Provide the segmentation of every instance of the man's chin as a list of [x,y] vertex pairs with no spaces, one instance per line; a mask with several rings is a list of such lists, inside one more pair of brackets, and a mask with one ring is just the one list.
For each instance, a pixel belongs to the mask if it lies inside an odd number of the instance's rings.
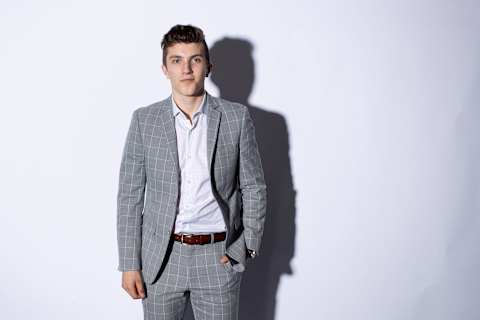
[[187,90],[182,90],[177,92],[183,96],[190,97],[195,97],[202,96],[204,93],[204,89],[202,88],[203,89]]

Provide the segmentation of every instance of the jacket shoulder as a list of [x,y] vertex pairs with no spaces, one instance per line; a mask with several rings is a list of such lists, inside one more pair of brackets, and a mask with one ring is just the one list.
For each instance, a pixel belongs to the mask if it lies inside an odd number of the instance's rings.
[[166,98],[166,99],[149,104],[149,105],[138,107],[133,111],[133,116],[138,115],[139,118],[144,118],[157,115],[159,112],[165,110],[169,105],[168,100],[170,98]]
[[213,101],[217,104],[220,111],[227,113],[233,113],[239,115],[248,112],[248,108],[244,105],[240,103],[231,101],[223,98],[216,97],[212,97]]

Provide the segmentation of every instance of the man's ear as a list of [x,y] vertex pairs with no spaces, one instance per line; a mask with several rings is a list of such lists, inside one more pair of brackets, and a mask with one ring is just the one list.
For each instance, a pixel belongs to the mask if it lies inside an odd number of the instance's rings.
[[208,67],[207,68],[206,77],[208,77],[211,72],[213,65],[214,64],[209,63]]
[[166,66],[162,64],[162,70],[164,74],[168,79],[170,78],[168,74],[168,70]]

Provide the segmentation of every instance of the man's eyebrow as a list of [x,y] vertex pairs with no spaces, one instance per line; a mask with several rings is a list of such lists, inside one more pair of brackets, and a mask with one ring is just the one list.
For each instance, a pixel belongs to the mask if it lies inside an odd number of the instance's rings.
[[[181,58],[183,58],[183,56],[177,55],[171,55],[173,56],[169,56],[168,59]],[[196,54],[195,54],[187,58],[192,58],[200,56],[201,57],[203,57],[203,54],[200,53]]]

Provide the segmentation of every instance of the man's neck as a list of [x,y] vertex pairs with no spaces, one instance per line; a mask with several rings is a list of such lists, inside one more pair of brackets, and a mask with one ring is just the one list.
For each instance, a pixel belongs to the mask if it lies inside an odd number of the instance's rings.
[[186,114],[191,118],[194,112],[199,108],[204,96],[205,92],[205,90],[204,89],[200,95],[192,96],[185,96],[179,95],[172,91],[172,95],[175,102],[178,107]]

